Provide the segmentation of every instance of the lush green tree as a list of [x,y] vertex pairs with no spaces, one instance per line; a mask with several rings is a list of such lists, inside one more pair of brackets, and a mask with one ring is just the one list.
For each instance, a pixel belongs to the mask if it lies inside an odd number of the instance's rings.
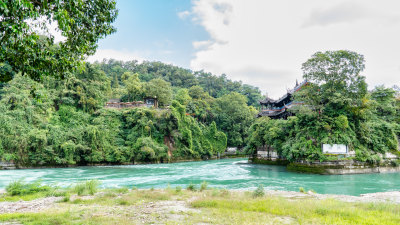
[[174,98],[181,104],[186,106],[192,99],[189,94],[189,93],[188,89],[182,88],[183,89],[179,89]]
[[168,159],[167,148],[166,146],[158,143],[153,140],[152,138],[148,137],[142,137],[137,139],[136,143],[132,146],[134,153],[135,157],[135,161],[144,162],[142,161],[149,162],[155,161],[157,162],[161,159]]
[[397,113],[396,110],[396,100],[395,96],[396,92],[394,89],[390,88],[386,88],[383,86],[377,86],[371,93],[371,98],[376,101],[375,111],[376,109],[375,115],[385,120],[385,121],[392,122],[394,121]]
[[255,118],[256,111],[254,108],[247,106],[247,98],[241,94],[233,92],[216,99],[213,108],[213,112],[217,126],[220,129],[227,135],[228,139],[228,146],[242,146],[246,143],[244,141],[247,135],[247,130],[251,125]]
[[258,107],[259,106],[259,102],[263,97],[261,94],[261,92],[258,87],[255,87],[247,84],[243,84],[241,88],[241,89],[240,93],[247,97],[248,101],[248,104],[254,106],[254,107]]
[[0,63],[0,84],[1,86],[3,82],[4,83],[12,79],[15,74],[15,73],[12,68],[8,63]]
[[396,115],[395,122],[398,124],[400,124],[400,88],[397,86],[394,87],[394,88],[396,92],[395,107],[396,105]]
[[204,92],[203,88],[200,86],[197,85],[195,86],[190,87],[188,92],[191,98],[196,99],[202,99],[206,97],[206,92]]
[[139,101],[143,100],[144,94],[144,84],[140,81],[139,76],[137,73],[134,74],[130,72],[125,72],[122,76],[123,84],[124,82],[125,86],[127,93],[128,94],[123,97],[123,101],[129,101],[127,102],[134,101]]
[[311,160],[328,160],[327,156],[322,153],[321,144],[345,144],[356,153],[356,159],[376,163],[381,159],[381,154],[388,152],[397,152],[398,144],[398,125],[393,122],[396,114],[395,101],[395,92],[391,89],[380,87],[375,88],[372,92],[368,94],[364,76],[359,75],[364,68],[364,58],[355,52],[345,51],[329,51],[324,53],[319,52],[313,55],[308,61],[303,64],[304,77],[309,83],[294,95],[294,101],[304,103],[293,109],[296,115],[285,120],[271,120],[262,118],[257,120],[250,129],[247,148],[249,152],[253,152],[259,147],[272,147],[282,156],[291,161],[302,159]]
[[362,103],[362,99],[367,95],[367,85],[365,81],[365,77],[360,75],[360,74],[365,68],[363,56],[354,52],[344,50],[336,51],[317,52],[301,66],[304,74],[304,78],[312,84],[303,89],[309,89],[299,93],[305,98],[298,98],[298,101],[304,101],[306,105],[312,105],[314,110],[318,110],[318,114],[324,110],[333,115],[340,115],[350,107],[359,107]]
[[193,117],[186,115],[185,107],[177,101],[173,101],[171,109],[174,116],[176,118],[178,135],[174,137],[177,149],[178,150],[173,152],[176,157],[195,157],[193,158],[207,157],[211,156],[219,152],[223,152],[226,148],[227,140],[226,135],[222,132],[216,130],[215,122],[208,127],[207,127],[197,122]]
[[52,152],[45,148],[44,142],[46,142],[46,131],[45,127],[51,117],[52,109],[52,100],[53,96],[44,88],[42,84],[38,84],[30,79],[26,79],[20,75],[16,75],[14,79],[4,88],[2,98],[0,101],[0,137],[4,154],[3,157],[22,163],[29,163],[29,158],[32,157],[32,153],[43,157],[40,162],[52,157]]
[[[80,66],[87,55],[94,54],[97,47],[98,40],[115,31],[115,28],[111,25],[117,15],[116,3],[112,0],[101,0],[87,1],[81,0],[59,1],[1,0],[0,3],[0,41],[2,44],[2,51],[0,51],[0,63],[6,63],[11,66],[13,71],[20,72],[29,76],[35,80],[39,80],[44,76],[48,75],[56,77],[64,77],[67,71],[71,71],[75,68]],[[55,43],[53,34],[48,31],[49,24],[56,24],[59,31],[67,40]],[[2,81],[6,78],[2,75]]]
[[162,79],[158,78],[157,78],[145,83],[144,88],[144,93],[145,97],[155,97],[159,100],[158,101],[161,106],[165,106],[170,104],[172,97],[172,91],[170,83],[167,82]]
[[[110,79],[106,76],[104,72],[89,64],[86,64],[83,70],[79,72],[73,74],[69,74],[64,78],[66,79],[56,86],[59,90],[58,94],[60,98],[56,100],[58,104],[62,104],[73,105],[88,112],[93,112],[103,107],[108,98],[110,97],[111,93]],[[49,82],[58,82],[52,78],[48,78],[47,80],[52,80]]]
[[[243,84],[239,81],[233,81],[228,79],[226,75],[217,76],[210,73],[206,73],[202,71],[195,72],[171,65],[158,62],[150,62],[146,61],[142,63],[135,61],[124,62],[111,59],[100,62],[96,62],[94,65],[105,72],[113,80],[113,84],[116,83],[115,78],[116,76],[120,84],[123,84],[122,79],[122,74],[126,72],[136,73],[139,74],[139,79],[144,83],[156,78],[162,79],[170,83],[174,90],[179,90],[179,88],[185,88],[189,89],[189,95],[195,99],[209,100],[210,98],[219,97],[232,92],[236,92],[245,95],[248,99],[248,105],[259,106],[258,102],[262,97],[259,89],[249,85]],[[115,96],[120,96],[124,87],[113,89],[113,91]]]

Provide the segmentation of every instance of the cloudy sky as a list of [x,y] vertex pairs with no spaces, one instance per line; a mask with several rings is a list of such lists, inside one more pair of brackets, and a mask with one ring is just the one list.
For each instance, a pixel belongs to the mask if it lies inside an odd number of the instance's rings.
[[400,0],[332,0],[328,1],[314,0],[191,0],[117,0],[117,6],[120,10],[118,20],[114,23],[119,31],[99,42],[99,48],[95,56],[89,57],[90,61],[106,58],[115,58],[121,60],[158,60],[194,70],[202,70],[216,74],[225,73],[229,78],[256,86],[269,95],[276,98],[285,93],[287,88],[292,88],[296,79],[301,80],[302,76],[301,66],[313,53],[320,51],[345,49],[355,51],[365,56],[366,64],[365,75],[370,88],[382,84],[387,86],[400,85]]

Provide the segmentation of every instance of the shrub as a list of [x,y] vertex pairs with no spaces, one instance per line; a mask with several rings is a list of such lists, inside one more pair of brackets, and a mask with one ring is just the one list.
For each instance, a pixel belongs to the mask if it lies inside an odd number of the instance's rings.
[[301,193],[305,193],[305,189],[302,187],[300,187],[299,190]]
[[57,186],[56,188],[53,189],[46,194],[46,197],[51,197],[49,196],[58,197],[62,197],[67,195],[68,194],[66,190],[59,190]]
[[265,195],[264,188],[262,184],[260,184],[257,188],[252,194],[253,198],[262,197]]
[[80,184],[76,184],[74,187],[74,192],[78,194],[79,195],[83,195],[86,189],[85,184],[83,183],[78,183]]
[[95,180],[89,180],[91,181],[86,181],[86,183],[85,184],[90,195],[92,195],[96,193],[99,185],[100,184],[99,181]]
[[70,195],[71,194],[67,193],[66,194],[61,201],[62,202],[69,202],[70,200]]
[[393,167],[398,167],[400,164],[399,160],[392,160],[394,161],[390,161],[390,162]]
[[119,199],[118,202],[119,205],[128,205],[129,203],[127,200],[123,199]]
[[201,184],[200,189],[200,191],[203,191],[207,189],[208,183],[205,181],[204,180]]
[[20,180],[18,181],[14,181],[7,185],[6,188],[7,193],[12,196],[21,195],[25,195],[32,194],[40,192],[46,192],[50,190],[52,188],[51,187],[46,185],[42,185],[40,181],[38,181],[31,183],[24,183],[24,182]]
[[192,191],[196,191],[197,189],[195,184],[191,183],[187,186],[187,188],[185,189]]
[[82,195],[87,194],[94,195],[97,191],[99,184],[100,184],[99,181],[95,180],[90,180],[88,181],[76,184],[73,189],[75,193],[79,194],[77,195]]
[[179,193],[181,192],[182,188],[179,186],[176,187],[176,192]]

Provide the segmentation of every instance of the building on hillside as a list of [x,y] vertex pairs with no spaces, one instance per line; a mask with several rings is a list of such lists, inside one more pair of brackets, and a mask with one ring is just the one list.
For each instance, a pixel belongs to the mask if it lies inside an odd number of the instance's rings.
[[261,105],[261,109],[259,113],[258,112],[257,117],[267,116],[273,119],[287,119],[287,117],[291,116],[294,114],[287,109],[289,109],[296,105],[303,104],[299,102],[294,102],[292,98],[293,94],[301,89],[303,86],[307,85],[308,82],[306,80],[299,84],[296,80],[296,86],[292,89],[287,91],[287,93],[283,96],[277,100],[272,99],[267,97],[263,100],[259,101]]
[[129,108],[146,107],[150,108],[151,107],[158,108],[158,101],[156,97],[145,97],[143,101],[123,102],[122,103],[120,99],[109,99],[106,103],[105,108],[113,108],[118,109]]
[[146,97],[145,96],[144,101],[147,107],[151,107],[158,108],[158,102],[157,97]]

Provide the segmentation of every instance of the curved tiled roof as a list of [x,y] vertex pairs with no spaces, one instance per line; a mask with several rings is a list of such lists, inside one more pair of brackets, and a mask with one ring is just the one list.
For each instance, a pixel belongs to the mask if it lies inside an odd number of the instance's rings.
[[276,103],[274,102],[276,101],[270,98],[267,97],[263,100],[258,101],[262,104],[272,103]]
[[259,100],[260,104],[277,103],[283,100],[288,97],[289,97],[294,93],[301,89],[301,87],[307,84],[308,82],[309,81],[305,80],[304,81],[297,85],[292,89],[288,90],[287,93],[277,100],[274,100],[268,97],[267,97],[263,100]]

